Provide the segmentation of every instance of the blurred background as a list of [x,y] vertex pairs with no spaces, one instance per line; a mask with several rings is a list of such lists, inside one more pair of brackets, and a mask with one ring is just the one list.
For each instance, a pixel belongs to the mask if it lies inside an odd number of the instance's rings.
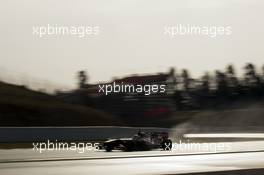
[[[0,126],[141,126],[198,128],[199,130],[209,128],[223,128],[219,130],[237,130],[261,128],[264,123],[263,116],[264,74],[263,59],[264,55],[262,45],[264,38],[262,34],[264,24],[262,20],[258,20],[262,16],[264,3],[259,0],[247,1],[229,0],[217,1],[205,0],[198,4],[196,0],[176,1],[128,1],[114,0],[110,2],[102,1],[38,1],[28,0],[18,1],[13,0],[0,2],[0,38]],[[164,34],[164,27],[179,24],[201,26],[230,26],[233,34],[214,37],[186,35],[172,37]],[[47,35],[40,38],[32,33],[32,27],[37,26],[45,26],[50,25],[75,26],[99,26],[99,35],[80,38],[75,36],[53,35]],[[106,96],[98,93],[98,84],[121,82],[134,85],[161,84],[166,84],[166,93],[158,93],[147,96],[140,93],[114,93]]]

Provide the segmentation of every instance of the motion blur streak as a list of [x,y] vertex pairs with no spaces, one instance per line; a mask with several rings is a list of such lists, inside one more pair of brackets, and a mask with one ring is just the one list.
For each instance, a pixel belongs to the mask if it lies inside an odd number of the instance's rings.
[[264,133],[253,133],[255,134],[249,133],[235,133],[229,134],[225,133],[221,134],[222,133],[218,134],[185,134],[184,137],[187,138],[263,138],[264,140]]
[[0,174],[11,175],[15,175],[19,173],[21,175],[36,174],[40,175],[53,174],[59,175],[61,174],[65,175],[80,174],[95,174],[122,175],[126,174],[130,175],[135,174],[177,174],[181,173],[202,172],[232,170],[245,169],[264,168],[264,152],[257,153],[224,154],[208,155],[179,156],[171,157],[149,157],[145,158],[115,159],[82,160],[74,161],[48,162],[15,163],[5,164],[0,164]]

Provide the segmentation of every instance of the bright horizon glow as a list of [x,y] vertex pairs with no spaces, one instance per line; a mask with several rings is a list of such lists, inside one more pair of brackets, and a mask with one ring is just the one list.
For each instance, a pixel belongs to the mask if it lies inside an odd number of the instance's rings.
[[[207,71],[223,70],[229,64],[233,64],[237,71],[238,75],[242,75],[242,68],[246,63],[251,62],[257,66],[259,73],[261,67],[264,63],[264,51],[262,45],[264,41],[264,21],[260,19],[264,14],[264,1],[258,0],[204,0],[200,1],[192,0],[171,0],[165,1],[159,0],[155,1],[147,0],[114,0],[110,2],[106,0],[93,1],[71,0],[66,2],[62,0],[55,1],[31,0],[19,1],[18,0],[0,1],[1,14],[0,19],[1,24],[0,33],[1,40],[0,45],[0,67],[19,75],[27,75],[37,79],[50,81],[68,87],[76,87],[76,72],[80,70],[87,70],[89,77],[89,83],[106,82],[116,77],[122,77],[134,74],[151,74],[159,72],[167,72],[170,67],[175,67],[178,73],[184,68],[188,69],[193,77],[197,78]],[[40,38],[32,35],[32,27],[38,25],[46,25],[49,24],[72,25],[100,25],[100,35],[85,39],[68,36],[51,36]],[[228,26],[232,26],[232,35],[213,38],[202,36],[183,36],[172,38],[164,35],[164,26],[178,24]]]

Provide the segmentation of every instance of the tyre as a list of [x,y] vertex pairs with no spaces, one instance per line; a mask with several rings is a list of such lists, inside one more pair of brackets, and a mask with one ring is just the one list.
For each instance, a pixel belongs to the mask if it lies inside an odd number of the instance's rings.
[[135,143],[131,141],[125,143],[123,143],[124,149],[124,151],[129,152],[137,150],[135,148]]
[[106,152],[110,152],[114,149],[110,146],[105,146],[105,147]]

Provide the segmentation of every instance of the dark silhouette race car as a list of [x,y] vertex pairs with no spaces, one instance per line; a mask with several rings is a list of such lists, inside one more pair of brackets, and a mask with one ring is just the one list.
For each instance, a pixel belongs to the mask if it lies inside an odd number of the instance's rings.
[[132,151],[145,151],[155,149],[171,150],[172,146],[172,142],[168,137],[168,133],[164,132],[149,132],[147,133],[139,131],[138,133],[131,138],[127,138],[113,139],[108,140],[103,143],[102,148],[109,152],[113,150]]

